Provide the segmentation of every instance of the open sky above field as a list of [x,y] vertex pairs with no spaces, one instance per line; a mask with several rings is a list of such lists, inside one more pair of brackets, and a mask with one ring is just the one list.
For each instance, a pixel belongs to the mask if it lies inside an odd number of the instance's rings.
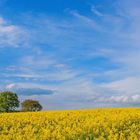
[[103,107],[138,106],[140,105],[140,25],[140,0],[0,0],[0,90],[10,90],[16,92],[19,96],[21,100],[28,98],[40,100],[45,109],[67,109],[84,108]]

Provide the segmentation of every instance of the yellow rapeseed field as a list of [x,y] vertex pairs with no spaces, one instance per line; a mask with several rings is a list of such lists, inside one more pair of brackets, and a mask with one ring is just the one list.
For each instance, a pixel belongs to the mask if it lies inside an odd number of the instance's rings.
[[0,114],[0,140],[140,140],[140,108],[120,108],[116,109],[102,109],[84,110],[80,110],[58,111],[51,111],[31,113],[16,113]]

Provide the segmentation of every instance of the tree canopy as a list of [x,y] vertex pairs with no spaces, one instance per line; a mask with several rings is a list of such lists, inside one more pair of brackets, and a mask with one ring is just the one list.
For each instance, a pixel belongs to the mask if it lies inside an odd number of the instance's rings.
[[42,110],[42,106],[41,105],[38,101],[29,99],[26,100],[21,103],[22,111],[38,111]]
[[0,111],[3,112],[11,112],[16,110],[19,106],[19,103],[21,102],[19,102],[17,94],[9,91],[4,91],[6,92],[1,92],[0,95]]

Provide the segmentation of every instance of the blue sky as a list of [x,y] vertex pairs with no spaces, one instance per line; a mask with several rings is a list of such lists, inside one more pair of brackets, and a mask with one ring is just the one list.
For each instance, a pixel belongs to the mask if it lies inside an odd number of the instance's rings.
[[140,31],[139,27],[140,23],[140,0],[131,1],[133,0],[95,0],[66,0],[1,0],[0,5],[0,86],[1,90],[10,90],[16,92],[19,96],[21,101],[28,98],[39,100],[41,102],[45,109],[72,109],[83,108],[106,107],[113,107],[136,106],[140,105],[140,66],[139,62],[140,56]]

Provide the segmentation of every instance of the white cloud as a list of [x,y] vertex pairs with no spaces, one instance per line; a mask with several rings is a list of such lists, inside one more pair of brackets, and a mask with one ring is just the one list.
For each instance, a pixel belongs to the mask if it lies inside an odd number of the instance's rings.
[[7,89],[11,89],[16,87],[17,86],[13,83],[11,84],[6,85],[5,89],[6,88]]
[[111,83],[107,83],[100,85],[104,88],[105,88],[116,91],[116,92],[124,94],[131,94],[140,93],[140,87],[139,89],[140,82],[140,78],[138,77],[130,77],[128,78],[116,81],[110,82]]
[[103,29],[102,26],[97,23],[94,19],[88,17],[81,14],[76,11],[71,11],[71,14],[81,21],[83,21],[80,23],[85,24],[86,27],[88,27],[88,26],[96,31],[104,32],[102,31],[104,31],[104,27]]
[[95,15],[103,17],[101,16],[104,16],[104,14],[103,14],[97,10],[95,6],[93,5],[91,8],[91,10]]
[[1,17],[0,18],[0,48],[5,47],[18,47],[26,44],[27,35],[25,31],[26,30],[24,30],[20,27],[16,25],[9,23],[8,22],[8,21]]
[[124,95],[120,96],[114,96],[110,97],[110,99],[109,100],[113,102],[123,103],[127,103],[129,99],[129,97],[127,96],[122,96]]
[[113,102],[122,103],[127,104],[125,103],[135,104],[140,103],[140,95],[132,95],[134,96],[126,95],[122,95],[120,96],[111,96],[108,101]]
[[[31,80],[35,79],[40,81],[44,80],[51,81],[60,81],[69,80],[74,78],[78,76],[79,75],[79,71],[74,70],[74,69],[67,65],[62,63],[58,63],[60,62],[55,59],[56,58],[46,56],[43,54],[38,55],[26,56],[18,60],[17,63],[7,67],[6,70],[9,72],[5,73],[4,72],[0,75],[7,78],[12,78],[12,77],[16,78],[20,78],[24,79],[26,78]],[[10,71],[10,75],[9,73]]]
[[133,95],[132,98],[133,102],[137,102],[140,103],[140,94],[138,95]]

